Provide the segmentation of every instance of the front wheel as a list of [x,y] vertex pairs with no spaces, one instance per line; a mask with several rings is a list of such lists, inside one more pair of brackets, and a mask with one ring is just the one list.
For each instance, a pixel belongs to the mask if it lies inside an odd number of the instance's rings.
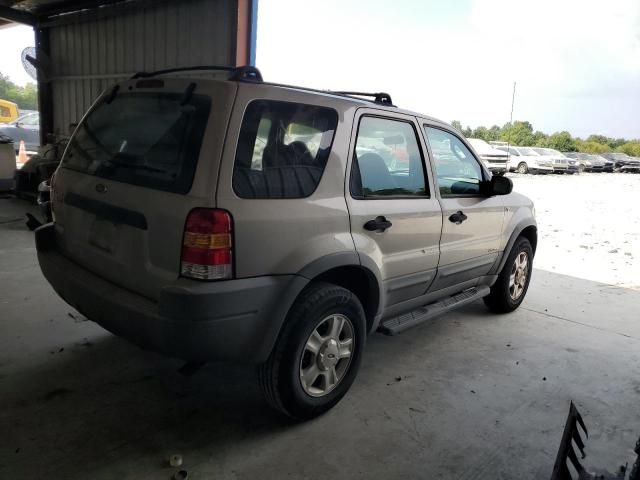
[[325,283],[317,283],[309,286],[295,302],[288,315],[283,329],[270,357],[258,370],[261,387],[269,404],[286,415],[299,420],[305,420],[318,416],[336,405],[347,392],[356,377],[363,353],[366,339],[366,319],[361,303],[352,292],[336,285]]
[[517,172],[521,174],[527,174],[528,172],[528,167],[526,163],[522,162],[518,165],[517,170]]
[[492,287],[488,296],[483,299],[490,311],[497,313],[507,313],[513,311],[518,308],[524,299],[531,279],[533,258],[533,251],[529,240],[523,237],[518,237],[496,282]]

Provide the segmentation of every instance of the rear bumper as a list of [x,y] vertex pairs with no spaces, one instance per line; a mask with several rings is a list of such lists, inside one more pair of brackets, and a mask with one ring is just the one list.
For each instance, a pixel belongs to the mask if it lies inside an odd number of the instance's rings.
[[158,303],[120,287],[97,276],[61,254],[56,248],[53,224],[48,224],[36,230],[36,243],[41,270],[48,281],[61,297],[80,312],[109,331],[140,346],[166,355],[191,361],[231,360],[245,363],[260,363],[269,356],[291,304],[308,280],[296,275],[268,276],[217,282],[203,282],[179,279],[162,289]]

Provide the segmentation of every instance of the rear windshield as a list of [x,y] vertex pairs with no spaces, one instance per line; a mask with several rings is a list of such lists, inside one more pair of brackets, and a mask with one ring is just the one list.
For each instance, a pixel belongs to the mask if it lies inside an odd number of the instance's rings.
[[253,102],[247,107],[241,128],[234,167],[233,180],[234,191],[241,198],[298,198],[310,196],[315,190],[321,179],[330,151],[338,120],[337,112],[329,108],[277,101],[259,100]]
[[62,163],[63,167],[99,177],[160,190],[184,194],[190,190],[210,109],[210,97],[195,95],[185,98],[185,94],[147,93],[123,93],[115,96],[111,102],[104,100],[88,115],[77,129],[67,149]]

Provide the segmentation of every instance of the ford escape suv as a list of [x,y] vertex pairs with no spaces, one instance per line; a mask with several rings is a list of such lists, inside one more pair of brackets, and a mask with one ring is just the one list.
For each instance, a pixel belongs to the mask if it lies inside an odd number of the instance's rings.
[[514,192],[509,178],[492,176],[468,144],[451,126],[435,119],[394,107],[389,95],[318,91],[263,82],[259,72],[251,67],[225,70],[223,78],[201,78],[177,71],[138,74],[103,93],[76,128],[52,182],[53,221],[36,231],[37,256],[44,275],[62,299],[104,328],[143,347],[191,362],[222,360],[257,363],[261,386],[270,404],[292,417],[303,419],[318,415],[335,405],[351,387],[362,359],[368,333],[379,331],[392,335],[481,297],[492,312],[511,312],[521,304],[528,289],[537,239],[532,201]]

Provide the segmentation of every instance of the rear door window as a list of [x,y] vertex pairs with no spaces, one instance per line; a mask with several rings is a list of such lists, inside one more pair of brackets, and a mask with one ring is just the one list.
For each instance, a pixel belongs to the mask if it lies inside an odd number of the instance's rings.
[[233,173],[233,189],[240,198],[298,198],[310,196],[319,184],[330,152],[338,120],[337,112],[331,108],[268,100],[258,100],[250,103],[245,113],[240,132]]
[[116,95],[111,102],[104,100],[81,123],[69,144],[62,163],[63,167],[99,177],[160,190],[185,194],[191,187],[210,110],[211,98],[200,95],[193,95],[185,101],[184,94],[156,93],[124,93]]

